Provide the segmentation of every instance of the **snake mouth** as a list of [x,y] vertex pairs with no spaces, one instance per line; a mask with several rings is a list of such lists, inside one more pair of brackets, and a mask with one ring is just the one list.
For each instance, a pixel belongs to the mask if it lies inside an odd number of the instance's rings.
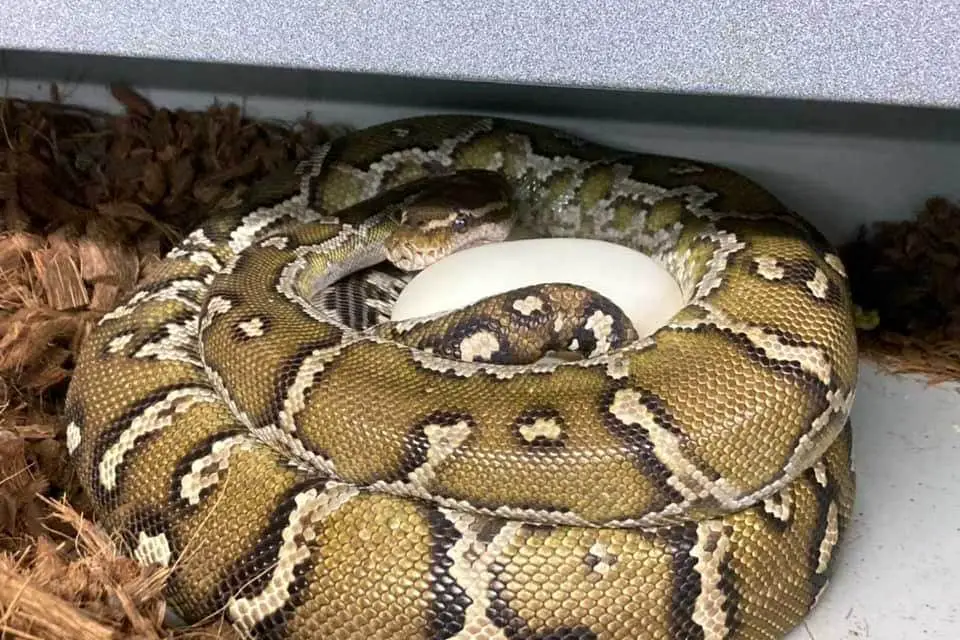
[[485,241],[478,241],[464,246],[448,247],[438,247],[426,248],[412,244],[406,243],[393,247],[389,260],[398,268],[405,271],[420,271],[461,250],[475,246],[489,243]]
[[404,271],[419,271],[424,269],[446,256],[447,252],[442,252],[443,255],[436,255],[441,252],[427,252],[408,246],[403,246],[395,249],[389,261],[396,267]]

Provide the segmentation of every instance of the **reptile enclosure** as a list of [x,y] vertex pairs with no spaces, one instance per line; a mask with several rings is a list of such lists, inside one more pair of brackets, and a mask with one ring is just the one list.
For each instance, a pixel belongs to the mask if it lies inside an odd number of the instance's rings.
[[[25,4],[8,0],[0,9],[0,61],[5,99],[39,101],[55,101],[120,114],[136,110],[146,120],[159,108],[203,111],[215,103],[239,105],[249,118],[292,121],[308,116],[315,124],[273,159],[290,159],[327,135],[327,127],[359,127],[410,115],[440,112],[490,113],[546,123],[613,146],[715,162],[755,179],[818,226],[832,242],[849,247],[862,227],[883,221],[910,221],[927,206],[927,228],[903,227],[913,240],[879,249],[847,248],[845,259],[891,260],[935,269],[951,295],[903,297],[906,319],[884,337],[877,337],[899,310],[880,306],[886,289],[898,287],[897,277],[859,262],[854,299],[865,307],[861,375],[853,415],[858,492],[854,518],[839,555],[834,579],[812,615],[788,640],[960,638],[954,576],[960,565],[960,416],[958,331],[909,335],[929,306],[960,296],[957,213],[948,203],[960,200],[960,10],[947,0],[924,3],[886,0],[817,3],[818,9],[752,0],[738,3],[610,2],[600,5],[553,0],[536,5],[497,0],[488,3],[292,2],[241,0],[160,4],[46,0]],[[16,531],[25,507],[16,503],[5,536],[28,542],[5,545],[0,590],[4,630],[12,636],[27,593],[36,612],[57,611],[56,590],[33,589],[16,567],[37,562],[38,539],[62,541],[42,531]],[[19,470],[11,457],[3,459],[4,481],[54,464],[30,443],[31,418],[12,417],[15,404],[3,397],[3,456],[20,451],[12,441],[26,438],[36,464]],[[127,633],[152,638],[161,622],[133,610],[141,603],[86,593],[123,613]],[[77,637],[106,637],[95,612],[61,620]],[[27,117],[16,131],[42,133],[51,149],[59,140]],[[4,107],[5,150],[17,144],[9,105]],[[58,483],[48,470],[42,484],[15,483],[22,495]],[[134,574],[111,578],[136,582],[140,594],[151,590],[150,578]],[[4,348],[13,354],[18,344],[5,324]],[[23,370],[4,371],[4,390]],[[960,318],[946,307],[940,326]],[[0,182],[0,198],[9,198],[8,182]],[[147,99],[114,88],[120,82]],[[41,625],[28,626],[35,637],[44,637]],[[73,169],[85,172],[79,153]],[[55,229],[37,228],[38,239]]]

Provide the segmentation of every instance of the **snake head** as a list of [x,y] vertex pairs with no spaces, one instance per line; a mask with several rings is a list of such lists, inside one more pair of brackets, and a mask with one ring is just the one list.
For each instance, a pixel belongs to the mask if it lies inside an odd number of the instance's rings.
[[511,202],[509,185],[503,175],[487,170],[466,170],[431,178],[425,187],[406,199],[398,209],[399,226],[384,242],[388,260],[400,269],[407,271],[421,270],[451,254],[464,249],[505,240],[512,228],[515,220],[515,210]]

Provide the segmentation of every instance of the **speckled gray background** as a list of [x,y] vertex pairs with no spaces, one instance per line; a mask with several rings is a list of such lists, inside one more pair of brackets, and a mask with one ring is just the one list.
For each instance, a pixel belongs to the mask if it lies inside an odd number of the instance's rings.
[[956,0],[605,0],[401,0],[0,0],[0,48],[137,56],[532,83],[949,106],[960,106],[960,3]]

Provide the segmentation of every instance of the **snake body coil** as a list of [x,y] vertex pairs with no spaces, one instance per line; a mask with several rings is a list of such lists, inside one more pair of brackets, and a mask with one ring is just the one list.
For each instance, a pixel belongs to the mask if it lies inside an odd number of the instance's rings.
[[[780,638],[806,615],[827,582],[836,546],[850,517],[854,491],[849,421],[857,379],[857,351],[848,284],[839,257],[817,231],[756,184],[724,168],[683,160],[611,150],[532,123],[446,114],[402,120],[351,133],[327,145],[301,173],[210,220],[182,241],[123,304],[106,315],[84,343],[67,399],[67,444],[102,525],[123,535],[136,559],[172,567],[169,600],[187,620],[223,610],[240,631],[262,638],[527,640]],[[397,225],[364,204],[422,178],[471,169],[492,170],[504,183],[520,223],[539,235],[595,238],[627,244],[652,256],[676,278],[687,305],[652,336],[599,348],[579,361],[517,365],[446,358],[430,349],[407,346],[376,329],[397,293],[396,282],[378,273],[341,278],[377,262]],[[467,319],[449,326],[460,355],[496,353],[499,342],[492,324]],[[545,304],[528,290],[503,306],[519,323],[532,322]],[[603,344],[613,316],[596,307],[590,344]],[[323,304],[353,286],[352,309],[331,314]]]

